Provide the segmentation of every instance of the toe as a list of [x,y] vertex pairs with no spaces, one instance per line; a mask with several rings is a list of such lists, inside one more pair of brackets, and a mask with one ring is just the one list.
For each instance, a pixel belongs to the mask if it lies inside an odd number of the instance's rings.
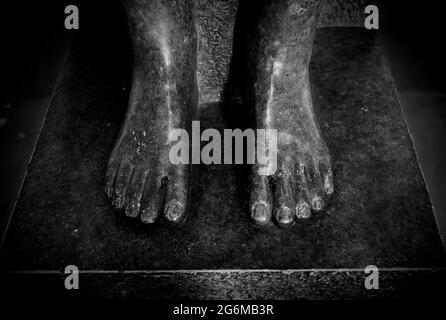
[[327,196],[329,196],[333,194],[334,190],[333,175],[331,167],[330,161],[326,160],[328,161],[321,162],[319,166],[320,173],[324,191]]
[[271,221],[271,211],[270,207],[266,202],[262,201],[256,201],[251,207],[251,218],[258,224],[264,226],[264,225],[268,225]]
[[324,203],[323,199],[324,195],[323,190],[322,183],[319,170],[317,166],[313,165],[310,165],[305,167],[307,183],[308,188],[309,192],[309,198],[311,209],[316,212],[320,211],[324,208]]
[[142,208],[141,216],[141,220],[143,223],[150,224],[155,222],[159,215],[161,210],[163,198],[164,190],[163,175],[150,175],[150,173],[148,178],[147,178],[141,201],[141,210]]
[[274,189],[273,193],[274,197],[275,213],[275,218],[280,227],[287,227],[291,225],[294,221],[294,216],[293,209],[295,205],[295,201],[294,196],[292,191],[293,183],[291,175],[289,172],[279,172],[274,182]]
[[119,168],[119,162],[114,161],[110,161],[107,168],[105,184],[105,192],[109,198],[112,198],[114,193],[114,186],[116,178]]
[[314,211],[318,212],[322,210],[325,204],[322,198],[318,196],[313,196],[311,200],[311,207]]
[[291,225],[294,221],[294,216],[293,212],[291,208],[284,205],[282,205],[276,212],[276,220],[281,227],[287,227]]
[[297,218],[300,219],[308,219],[311,215],[311,208],[308,202],[301,202],[297,204],[295,209]]
[[169,179],[167,183],[166,190],[166,197],[164,211],[164,215],[168,221],[177,223],[181,223],[185,220],[188,201],[188,195],[189,167],[180,165],[175,165],[169,173]]
[[130,217],[136,217],[139,215],[141,206],[141,200],[144,188],[148,173],[148,171],[138,170],[140,169],[135,169],[130,183],[127,189],[126,202],[126,207],[125,214]]
[[185,218],[186,208],[185,202],[180,201],[175,198],[174,198],[172,199],[171,199],[167,202],[166,203],[164,211],[164,215],[168,221],[175,223],[179,223],[183,222]]
[[298,169],[296,180],[297,180],[296,187],[296,201],[295,214],[298,219],[308,219],[311,215],[311,208],[309,200],[309,194],[305,172],[305,167],[303,164],[299,164]]
[[132,174],[133,168],[127,163],[121,163],[116,178],[114,189],[112,205],[118,210],[123,209],[125,202],[126,191],[128,187]]
[[250,215],[254,222],[259,225],[265,226],[271,223],[271,207],[269,199],[270,199],[270,192],[268,180],[267,176],[257,174],[253,172],[251,178],[250,185]]

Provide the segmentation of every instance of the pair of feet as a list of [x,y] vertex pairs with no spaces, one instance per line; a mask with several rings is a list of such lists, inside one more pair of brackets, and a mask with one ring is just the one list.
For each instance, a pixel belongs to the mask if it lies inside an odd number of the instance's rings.
[[[148,224],[153,223],[161,216],[174,223],[181,223],[187,216],[190,186],[190,165],[173,165],[169,160],[169,152],[172,145],[168,138],[173,129],[188,129],[191,125],[191,112],[198,104],[198,94],[196,68],[197,64],[197,33],[194,24],[193,8],[188,1],[181,2],[137,0],[129,2],[127,7],[134,50],[134,71],[131,94],[126,118],[109,161],[105,190],[116,210],[123,210],[127,216],[137,218]],[[248,17],[254,15],[259,18],[250,25],[252,33],[245,38],[252,44],[247,47],[249,74],[253,74],[251,89],[253,94],[257,129],[277,129],[277,170],[269,176],[259,175],[259,167],[254,165],[250,177],[249,215],[257,224],[289,226],[299,219],[306,219],[314,212],[322,211],[329,197],[334,192],[329,152],[322,137],[313,108],[308,71],[319,6],[319,0],[264,0],[261,5],[254,7],[244,2]]]
[[[250,186],[249,213],[254,222],[264,226],[276,224],[283,227],[290,226],[296,221],[309,218],[312,213],[322,211],[334,190],[329,152],[324,142],[313,111],[308,78],[290,95],[277,90],[270,90],[267,108],[269,126],[277,129],[278,136],[277,157],[277,170],[270,176],[260,175],[258,166],[254,165],[250,177]],[[115,209],[124,211],[127,216],[140,219],[143,223],[152,224],[161,216],[174,223],[179,223],[185,220],[187,215],[190,185],[190,165],[173,165],[168,158],[171,145],[167,140],[170,132],[168,115],[162,112],[149,113],[141,111],[129,112],[110,158],[106,178],[106,193],[112,200],[112,204]],[[151,80],[137,77],[133,81],[133,85],[129,109],[133,105],[147,103],[141,82]],[[177,123],[187,129],[186,117]],[[271,89],[280,85],[272,76]],[[260,119],[259,127],[266,123],[266,119]]]

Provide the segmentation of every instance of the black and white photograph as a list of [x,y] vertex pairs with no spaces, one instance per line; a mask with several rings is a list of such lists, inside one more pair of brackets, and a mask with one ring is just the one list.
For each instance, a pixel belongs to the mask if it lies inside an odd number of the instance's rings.
[[400,0],[189,0],[29,1],[6,1],[0,5],[2,42],[0,105],[0,291],[11,301],[131,301],[159,305],[161,319],[211,319],[215,318],[282,319],[286,309],[293,309],[303,301],[348,301],[443,300],[446,281],[446,144],[446,51],[443,45],[445,30],[440,2],[428,1],[414,4]]

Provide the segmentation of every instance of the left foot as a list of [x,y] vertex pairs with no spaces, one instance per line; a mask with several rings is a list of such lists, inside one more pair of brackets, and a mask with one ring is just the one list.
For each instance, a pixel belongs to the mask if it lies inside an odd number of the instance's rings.
[[259,166],[254,166],[251,176],[250,197],[250,215],[257,224],[264,225],[271,224],[274,219],[279,226],[290,226],[298,219],[308,219],[312,212],[320,212],[326,205],[328,198],[334,191],[330,154],[321,134],[313,108],[309,78],[309,65],[316,24],[318,0],[305,1],[295,0],[291,2],[284,0],[270,1],[258,29],[260,41],[254,58],[256,78],[254,88],[257,128],[277,129],[277,170],[269,176],[258,175]]
[[[329,197],[334,191],[330,154],[321,134],[312,106],[308,79],[305,79],[303,87],[294,90],[293,96],[284,95],[276,86],[277,93],[271,96],[272,111],[270,115],[271,128],[277,128],[277,171],[270,176],[258,175],[259,166],[254,166],[251,176],[250,205],[250,213],[253,220],[260,225],[266,225],[271,224],[273,218],[281,226],[290,226],[298,219],[308,219],[312,212],[319,212],[323,210]],[[277,81],[273,86],[278,85]],[[280,83],[280,79],[275,79]]]

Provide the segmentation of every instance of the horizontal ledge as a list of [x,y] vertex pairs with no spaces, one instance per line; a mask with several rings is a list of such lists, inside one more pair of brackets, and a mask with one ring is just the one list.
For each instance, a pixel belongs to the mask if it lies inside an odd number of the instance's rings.
[[[280,273],[284,274],[320,272],[338,273],[357,272],[365,273],[365,268],[330,268],[328,269],[209,269],[187,270],[79,270],[79,273],[84,274],[136,274],[159,275],[190,274],[213,273],[224,274],[237,273],[235,274],[248,273]],[[439,272],[446,271],[446,268],[427,268],[423,267],[417,268],[377,268],[381,272]],[[27,274],[32,275],[36,274],[49,275],[53,275],[66,274],[62,271],[58,270],[24,270],[22,271],[8,271],[3,274]]]

